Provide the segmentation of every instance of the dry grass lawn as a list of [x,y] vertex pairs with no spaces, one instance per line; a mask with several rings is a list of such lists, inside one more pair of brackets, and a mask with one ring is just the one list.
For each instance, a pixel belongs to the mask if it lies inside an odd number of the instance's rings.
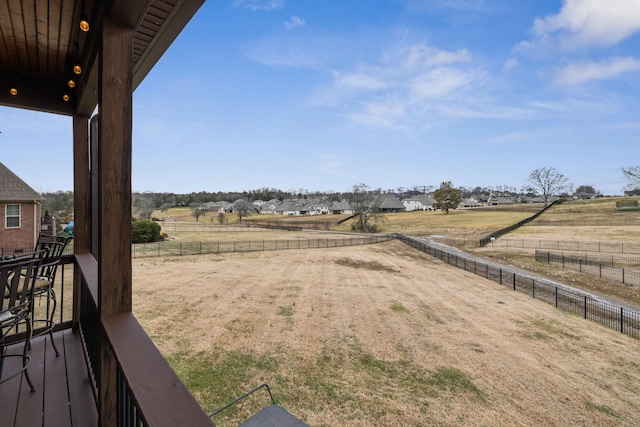
[[[264,381],[270,385],[278,402],[312,426],[423,426],[427,425],[538,426],[640,426],[640,342],[582,319],[570,316],[540,301],[452,267],[395,241],[378,245],[293,251],[261,252],[134,260],[134,310],[144,327],[206,410],[214,409]],[[216,425],[236,425],[267,400],[265,398],[216,419]]]

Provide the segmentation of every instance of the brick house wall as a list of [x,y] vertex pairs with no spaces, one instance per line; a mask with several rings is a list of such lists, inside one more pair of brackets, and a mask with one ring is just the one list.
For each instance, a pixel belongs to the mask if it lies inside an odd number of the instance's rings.
[[[40,229],[41,220],[42,196],[3,164],[0,161],[0,255],[13,254],[16,249],[29,250],[34,249]],[[20,205],[20,220],[18,226],[7,227],[7,206]]]
[[[5,250],[24,249],[28,250],[34,248],[40,229],[41,207],[40,203],[21,201],[12,202],[4,200],[0,204],[0,251]],[[20,226],[16,228],[6,228],[6,205],[20,205],[21,209],[21,217]]]

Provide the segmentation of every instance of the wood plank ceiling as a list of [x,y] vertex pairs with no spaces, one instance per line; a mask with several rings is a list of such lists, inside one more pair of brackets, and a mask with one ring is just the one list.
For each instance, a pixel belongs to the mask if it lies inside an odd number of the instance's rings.
[[[97,76],[93,66],[97,56],[96,45],[98,29],[105,13],[135,29],[132,57],[134,68],[134,86],[138,85],[201,5],[204,0],[0,0],[0,105],[20,107],[63,114],[75,114],[84,100],[85,110],[91,111],[98,99],[89,95],[89,101],[80,99],[88,92],[95,92]],[[89,31],[85,32],[80,29],[80,20],[86,17],[89,23]],[[76,64],[82,67],[81,74],[75,74],[73,68]],[[69,86],[69,80],[73,80],[74,87]]]

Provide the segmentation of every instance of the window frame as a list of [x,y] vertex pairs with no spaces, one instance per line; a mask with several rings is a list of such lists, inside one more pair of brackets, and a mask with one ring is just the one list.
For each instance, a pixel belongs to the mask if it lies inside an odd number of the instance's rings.
[[[11,204],[5,204],[5,229],[16,229],[21,228],[22,218],[22,205],[13,203]],[[16,214],[9,214],[9,207],[16,207],[17,205],[18,213]],[[9,219],[15,219],[16,217],[18,220],[18,225],[9,225]]]

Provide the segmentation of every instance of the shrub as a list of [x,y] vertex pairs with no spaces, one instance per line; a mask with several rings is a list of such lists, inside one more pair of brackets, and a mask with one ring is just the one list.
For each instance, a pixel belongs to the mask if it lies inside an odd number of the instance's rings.
[[161,227],[157,223],[150,220],[132,220],[132,243],[142,243],[155,242],[160,240]]

